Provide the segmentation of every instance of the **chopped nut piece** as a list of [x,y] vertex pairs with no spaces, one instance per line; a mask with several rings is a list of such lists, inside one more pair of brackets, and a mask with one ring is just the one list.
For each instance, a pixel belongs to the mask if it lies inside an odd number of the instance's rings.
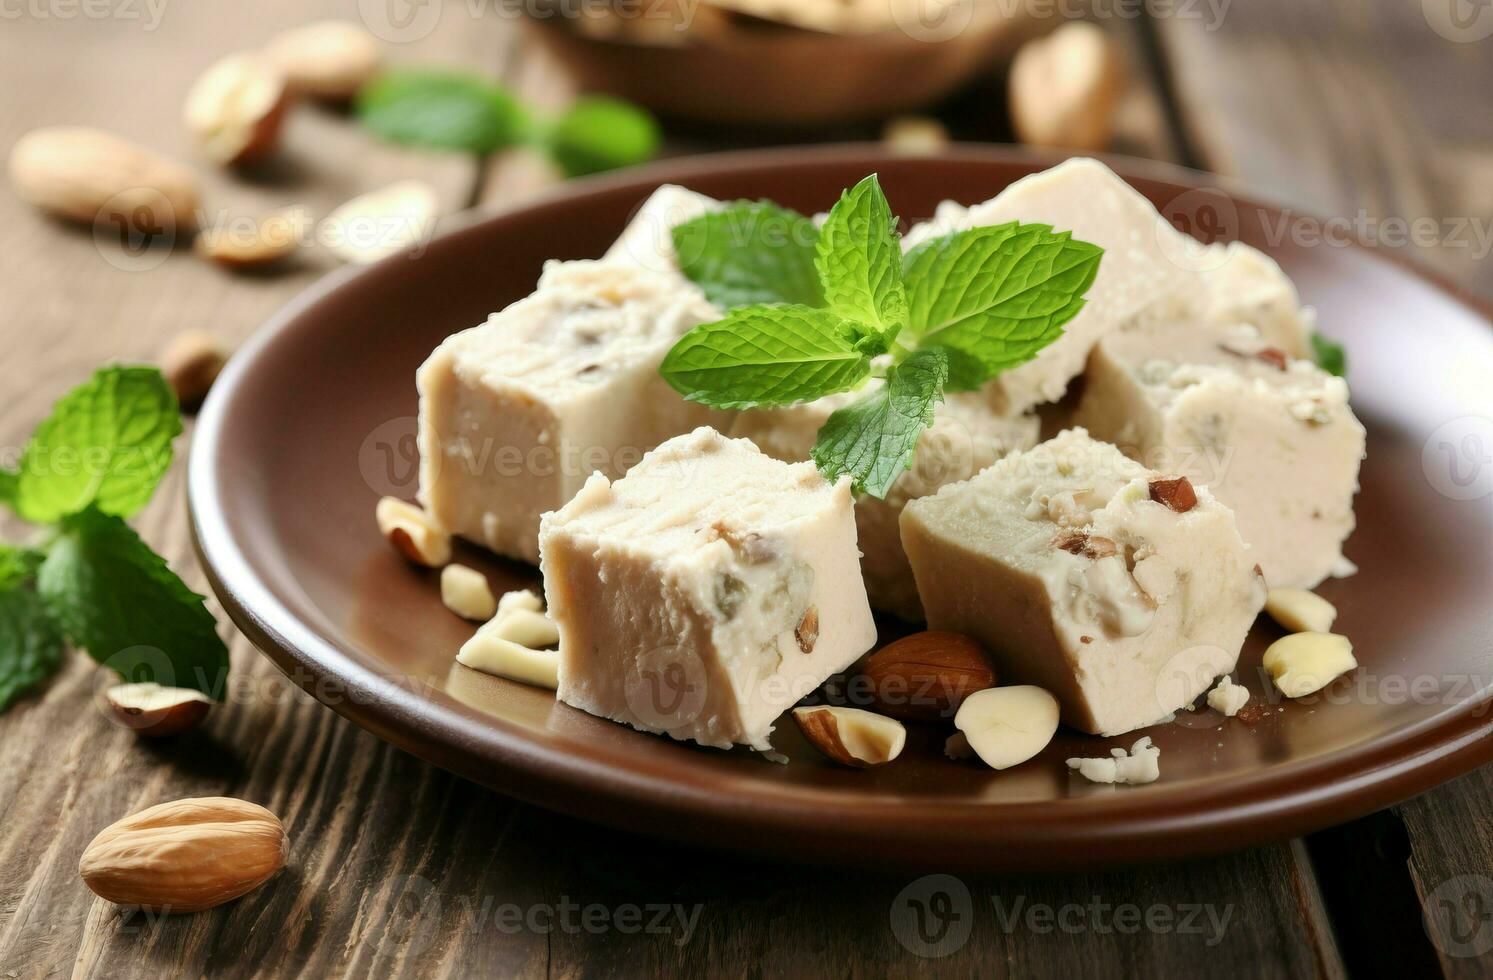
[[1110,758],[1070,758],[1066,760],[1067,766],[1089,780],[1096,783],[1137,785],[1153,782],[1159,777],[1159,748],[1152,745],[1149,735],[1136,741],[1129,752],[1119,748],[1112,749]]
[[462,564],[449,564],[442,569],[440,585],[442,600],[448,609],[466,619],[485,621],[492,619],[497,610],[497,605],[485,576],[476,570]]
[[1054,542],[1055,546],[1062,550],[1091,559],[1110,557],[1118,553],[1117,544],[1107,537],[1089,535],[1082,532],[1072,531],[1059,536]]
[[1342,635],[1303,631],[1275,641],[1265,652],[1263,664],[1272,677],[1277,688],[1288,697],[1299,698],[1321,690],[1339,676],[1357,667],[1350,641]]
[[554,690],[558,687],[559,656],[557,651],[537,649],[503,638],[494,631],[483,627],[463,645],[456,658],[459,663],[470,668],[528,684]]
[[544,608],[543,600],[533,590],[524,589],[507,592],[498,600],[497,613],[503,613],[512,610],[524,609],[535,612],[541,612]]
[[116,722],[142,736],[153,737],[175,736],[197,726],[207,714],[214,702],[198,690],[162,686],[152,681],[117,685],[107,690],[105,697]]
[[811,606],[803,615],[798,625],[795,629],[795,639],[801,651],[806,654],[812,653],[819,636],[819,615],[816,607]]
[[376,519],[380,532],[410,561],[430,567],[442,567],[451,560],[451,540],[449,534],[435,525],[420,507],[392,497],[383,497],[376,507]]
[[1192,510],[1197,504],[1196,492],[1187,477],[1177,477],[1179,478],[1151,480],[1149,484],[1150,499],[1162,504],[1179,513],[1185,513]]
[[965,735],[973,751],[988,765],[997,770],[1009,768],[1028,760],[1042,751],[1054,737],[1059,721],[1058,701],[1047,691],[1035,686],[1014,686],[978,691],[966,699],[955,716],[955,727]]
[[1266,347],[1255,354],[1256,358],[1273,366],[1283,372],[1288,369],[1289,360],[1286,354],[1278,348]]
[[1331,603],[1308,590],[1292,588],[1273,588],[1268,591],[1265,611],[1283,627],[1293,632],[1329,633],[1337,615],[1337,610]]
[[1225,674],[1207,696],[1207,702],[1210,707],[1229,717],[1237,715],[1250,699],[1250,692],[1243,686],[1234,684],[1229,676]]
[[900,722],[865,710],[844,707],[814,706],[793,709],[793,717],[806,738],[827,757],[843,765],[861,767],[883,764],[897,758],[905,744],[906,730]]
[[952,760],[961,761],[974,757],[974,752],[965,734],[961,732],[956,732],[945,740],[944,753],[946,757]]

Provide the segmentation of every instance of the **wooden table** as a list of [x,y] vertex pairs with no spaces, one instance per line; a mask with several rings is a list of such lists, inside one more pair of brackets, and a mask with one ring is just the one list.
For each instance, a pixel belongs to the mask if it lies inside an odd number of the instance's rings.
[[[1457,955],[1493,944],[1493,908],[1475,901],[1493,870],[1493,766],[1366,819],[1306,838],[1206,861],[1101,874],[963,879],[975,910],[970,938],[944,957],[917,956],[904,928],[907,895],[925,896],[947,883],[786,867],[683,850],[553,815],[460,780],[397,751],[301,694],[236,634],[234,696],[196,737],[156,746],[111,726],[91,704],[92,662],[78,654],[56,680],[0,718],[0,976],[29,978],[74,972],[110,976],[265,973],[419,975],[719,974],[740,975],[944,974],[1077,976],[1300,975],[1391,970],[1402,975],[1487,975],[1493,954]],[[1387,219],[1493,219],[1493,40],[1476,40],[1487,6],[1455,0],[1463,28],[1434,15],[1445,0],[1255,0],[1231,5],[1220,23],[1207,3],[1172,5],[1175,15],[1109,18],[1132,63],[1120,149],[1230,174],[1313,212]],[[330,265],[314,257],[284,276],[232,276],[180,253],[145,271],[111,265],[87,233],[60,227],[0,192],[0,352],[6,376],[0,445],[16,448],[55,398],[108,358],[148,362],[176,332],[204,326],[236,342]],[[100,125],[191,160],[178,118],[184,87],[210,59],[316,15],[358,17],[354,0],[160,4],[42,0],[0,7],[0,146],[35,126],[68,122]],[[289,869],[270,886],[217,911],[165,920],[123,914],[86,891],[74,870],[82,847],[104,825],[149,803],[219,793],[262,802],[284,818],[294,839]],[[487,164],[390,150],[324,110],[296,112],[282,161],[248,183],[210,174],[208,207],[235,210],[302,202],[320,212],[360,191],[412,174],[435,184],[447,209],[517,199],[552,177],[532,158],[513,153]],[[567,84],[505,19],[458,1],[417,10],[431,30],[393,47],[396,60],[459,63],[493,71],[540,103],[564,103]],[[194,586],[204,588],[186,537],[180,464],[138,526]],[[960,138],[1008,140],[998,76],[941,110]],[[1465,239],[1414,251],[1473,290],[1493,291],[1489,260]],[[680,151],[718,146],[697,138],[675,143]]]

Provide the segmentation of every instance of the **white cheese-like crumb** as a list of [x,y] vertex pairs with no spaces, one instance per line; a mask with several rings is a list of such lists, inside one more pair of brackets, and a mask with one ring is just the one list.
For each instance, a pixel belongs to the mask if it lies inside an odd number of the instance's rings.
[[1229,676],[1225,674],[1207,696],[1207,701],[1210,707],[1229,717],[1236,715],[1250,699],[1250,692],[1241,685],[1234,684]]
[[1071,758],[1066,761],[1069,768],[1078,771],[1084,778],[1097,783],[1138,785],[1152,782],[1159,778],[1159,748],[1151,744],[1151,738],[1147,736],[1138,740],[1127,754],[1124,749],[1114,748],[1110,758]]

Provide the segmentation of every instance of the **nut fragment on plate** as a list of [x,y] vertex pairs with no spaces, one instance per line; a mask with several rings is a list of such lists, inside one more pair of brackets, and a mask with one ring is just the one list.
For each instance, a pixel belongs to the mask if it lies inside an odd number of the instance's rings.
[[907,636],[888,645],[865,660],[861,673],[869,683],[872,703],[877,711],[896,718],[918,721],[946,721],[952,718],[965,699],[975,692],[995,685],[997,677],[981,646],[967,635],[944,631],[925,631]]
[[1332,604],[1309,590],[1294,588],[1271,588],[1267,594],[1265,611],[1285,629],[1295,632],[1307,632],[1326,633],[1330,632],[1338,612]]
[[1224,675],[1207,695],[1207,705],[1228,717],[1233,717],[1241,711],[1250,699],[1250,693],[1247,688],[1234,683],[1228,675]]
[[112,903],[164,914],[187,913],[211,908],[241,896],[260,885],[284,866],[289,850],[289,841],[280,820],[262,806],[231,798],[217,797],[179,800],[153,806],[104,828],[86,847],[79,862],[79,872],[90,890]]
[[893,151],[909,153],[931,153],[944,149],[951,140],[947,128],[937,119],[921,116],[907,116],[891,119],[882,130],[882,139]]
[[375,516],[380,533],[410,561],[430,567],[442,567],[451,561],[452,548],[450,535],[434,524],[423,509],[411,503],[391,497],[384,497],[378,503]]
[[290,89],[295,93],[323,99],[340,100],[350,99],[380,72],[383,54],[379,40],[363,27],[347,21],[321,20],[285,31],[271,39],[264,49],[264,56],[282,72]]
[[1160,749],[1151,744],[1151,738],[1147,736],[1137,740],[1128,753],[1122,748],[1111,749],[1111,757],[1085,758],[1068,758],[1066,763],[1070,770],[1076,771],[1087,780],[1098,783],[1138,785],[1153,782],[1159,777],[1159,761]]
[[204,330],[188,330],[178,335],[169,342],[160,355],[159,364],[163,376],[176,395],[179,405],[185,410],[190,411],[202,403],[229,358],[229,350],[216,335]]
[[1122,77],[1119,59],[1108,33],[1091,22],[1075,21],[1064,24],[1047,37],[1028,42],[1018,52],[1012,63],[1009,79],[1009,107],[1017,138],[1030,145],[1102,152],[1109,145]]
[[1056,732],[1059,721],[1059,706],[1055,698],[1044,689],[1028,685],[986,689],[970,695],[958,710],[954,720],[956,728],[965,735],[971,748],[982,761],[998,771],[1009,768],[1031,759],[1049,744]]
[[1356,668],[1358,664],[1353,655],[1351,642],[1344,636],[1330,633],[1304,632],[1290,635],[1278,640],[1266,649],[1262,664],[1270,674],[1277,688],[1288,697],[1299,698],[1319,691],[1339,676]]
[[84,127],[52,127],[30,131],[17,141],[9,157],[9,173],[16,193],[30,204],[57,216],[83,223],[109,222],[137,231],[153,230],[164,233],[195,227],[201,200],[197,178],[190,170],[158,154],[106,132]]
[[554,690],[558,687],[559,654],[553,648],[560,642],[556,624],[543,612],[540,598],[530,590],[520,590],[504,594],[498,602],[496,614],[463,645],[457,656],[457,662],[470,668],[521,682]]
[[947,758],[958,761],[967,760],[975,755],[966,735],[961,732],[955,732],[946,739],[944,747],[944,753]]
[[417,180],[405,180],[355,198],[341,205],[324,220],[319,231],[319,237],[333,254],[345,261],[356,264],[370,264],[424,241],[434,226],[438,205],[436,193],[428,184]]
[[196,727],[207,715],[214,702],[200,691],[185,688],[165,687],[153,682],[142,682],[116,685],[105,692],[104,698],[116,723],[145,737],[161,737],[177,735]]
[[286,103],[285,78],[270,61],[257,53],[242,53],[224,57],[209,67],[197,80],[189,91],[184,108],[184,122],[205,155],[214,162],[225,165],[251,162],[268,154],[276,146]]
[[229,269],[246,269],[261,268],[278,263],[296,252],[311,221],[303,208],[290,208],[248,220],[237,219],[218,226],[201,229],[193,245],[198,254]]
[[440,584],[442,600],[448,609],[466,619],[485,621],[492,619],[497,610],[497,604],[486,577],[477,570],[464,565],[453,563],[442,568]]
[[1177,513],[1185,513],[1191,511],[1197,504],[1196,492],[1186,476],[1174,478],[1156,479],[1149,482],[1149,495],[1151,500],[1162,504]]
[[806,738],[827,758],[846,766],[865,767],[887,763],[897,758],[905,745],[906,731],[902,724],[894,719],[857,708],[825,706],[796,707],[791,714]]

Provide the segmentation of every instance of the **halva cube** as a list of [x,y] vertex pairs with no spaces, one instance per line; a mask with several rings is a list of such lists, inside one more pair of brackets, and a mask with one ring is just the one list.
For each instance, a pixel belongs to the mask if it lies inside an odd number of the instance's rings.
[[[899,517],[907,501],[930,494],[946,484],[966,479],[1012,451],[1031,448],[1037,442],[1040,424],[1035,415],[998,413],[981,394],[953,392],[937,407],[933,425],[922,432],[911,468],[897,479],[883,500],[863,494],[854,504],[866,591],[873,606],[915,623],[924,617],[910,566],[902,548]],[[752,410],[738,414],[731,430],[732,435],[749,438],[762,450],[775,458],[794,462],[808,460],[819,430],[833,412],[862,397],[881,381],[874,381],[861,391],[839,394],[788,407]]]
[[843,670],[874,644],[876,633],[860,574],[849,479],[830,484],[808,463],[789,464],[770,458],[745,439],[731,439],[704,427],[663,443],[616,482],[595,474],[575,498],[543,519],[540,533],[541,563],[550,613],[560,633],[559,699],[582,710],[646,730],[721,748],[741,743],[765,751],[776,718],[834,673]]
[[660,442],[703,424],[722,424],[727,415],[681,398],[657,373],[666,352],[688,329],[718,314],[679,278],[606,262],[575,261],[547,263],[535,293],[492,316],[486,323],[448,338],[418,370],[420,400],[418,442],[421,458],[421,501],[435,521],[450,531],[512,558],[537,562],[539,517],[573,497],[593,471],[618,476]]
[[1264,602],[1265,590],[1230,510],[1204,489],[1148,469],[1076,428],[1029,451],[1010,455],[974,477],[907,504],[901,517],[902,535],[931,629],[959,631],[978,639],[992,655],[1003,682],[1038,685],[1059,698],[1065,723],[1087,732],[1114,735],[1156,723],[1209,689],[1215,677],[1232,671],[1249,628]]
[[1073,421],[1147,465],[1206,486],[1235,513],[1241,533],[1271,586],[1312,588],[1329,575],[1350,571],[1341,547],[1356,525],[1353,507],[1366,433],[1349,406],[1347,384],[1305,360],[1291,358],[1250,323],[1145,316],[1102,339],[1091,355],[1083,394]]
[[680,276],[672,234],[673,227],[722,208],[722,202],[677,185],[667,184],[660,186],[642,205],[604,256],[609,261],[636,266],[655,272]]

